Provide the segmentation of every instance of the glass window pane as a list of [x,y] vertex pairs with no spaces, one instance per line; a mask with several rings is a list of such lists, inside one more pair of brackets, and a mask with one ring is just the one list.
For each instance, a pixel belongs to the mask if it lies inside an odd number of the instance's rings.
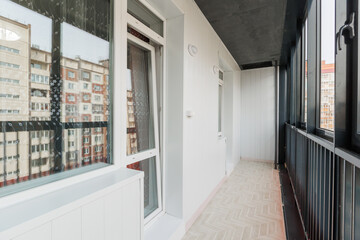
[[334,101],[335,79],[335,13],[335,0],[322,0],[321,3],[321,70],[320,93],[320,128],[322,128],[333,131],[334,129]]
[[156,157],[152,157],[129,165],[127,167],[131,169],[142,171],[144,172],[144,206],[145,210],[144,213],[145,217],[146,217],[159,207],[158,202],[158,195],[156,165]]
[[152,107],[151,82],[151,54],[150,52],[130,43],[128,45],[128,68],[127,91],[127,154],[129,155],[151,149],[155,147],[154,134],[154,128]]
[[128,13],[133,16],[145,25],[154,31],[161,36],[163,36],[163,21],[159,18],[145,6],[137,0],[129,0],[127,1],[128,5]]
[[[68,1],[60,0],[60,5],[53,1],[32,0],[22,1],[0,0],[0,141],[8,143],[0,145],[0,187],[31,180],[29,182],[16,185],[17,189],[25,190],[34,186],[56,180],[72,174],[54,174],[68,170],[93,165],[82,169],[95,169],[110,163],[108,120],[110,115],[109,79],[111,60],[110,47],[111,43],[110,37],[112,30],[110,0],[89,1],[81,0]],[[0,192],[0,196],[16,191],[4,187]],[[91,100],[96,96],[100,99],[95,102]],[[81,171],[70,171],[77,174]],[[81,73],[85,73],[85,80]],[[46,180],[36,181],[40,178]]]

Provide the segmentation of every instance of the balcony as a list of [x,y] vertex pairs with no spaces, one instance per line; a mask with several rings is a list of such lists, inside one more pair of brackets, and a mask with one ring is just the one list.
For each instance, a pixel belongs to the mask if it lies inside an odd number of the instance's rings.
[[29,0],[25,1],[1,1],[0,24],[0,240],[64,239],[85,240],[173,240],[307,239],[315,240],[360,239],[360,103],[358,2],[354,0],[298,0],[263,1],[259,0],[138,0],[50,1]]

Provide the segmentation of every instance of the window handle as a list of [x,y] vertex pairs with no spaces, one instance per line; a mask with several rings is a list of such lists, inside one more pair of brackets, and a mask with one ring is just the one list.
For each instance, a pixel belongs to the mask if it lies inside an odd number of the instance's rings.
[[355,18],[355,12],[352,12],[350,15],[349,19],[346,21],[344,25],[340,27],[339,31],[336,35],[336,39],[337,43],[336,52],[337,54],[337,52],[342,50],[341,43],[341,36],[343,36],[343,32],[344,30],[348,30],[349,34],[349,39],[353,39],[355,36],[355,30],[354,26]]

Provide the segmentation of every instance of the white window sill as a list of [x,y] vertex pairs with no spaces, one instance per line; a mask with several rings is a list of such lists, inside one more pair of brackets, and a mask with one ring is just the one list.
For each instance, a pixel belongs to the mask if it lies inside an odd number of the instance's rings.
[[[0,209],[13,205],[17,203],[21,202],[61,189],[86,180],[106,174],[119,169],[119,167],[112,165],[106,165],[105,167],[101,167],[89,166],[56,174],[33,180],[17,184],[1,189],[0,190]],[[78,173],[74,175],[75,171]],[[32,187],[25,186],[27,185]],[[54,180],[52,181],[52,177]]]
[[[64,210],[73,209],[99,196],[109,193],[118,187],[126,185],[135,180],[143,177],[144,173],[125,168],[119,168],[114,166],[110,166],[95,171],[62,180],[29,190],[22,193],[14,194],[0,199],[1,206],[0,207],[0,240],[2,234],[7,232],[16,231],[16,226],[32,221],[31,225],[38,224],[47,219],[63,214]],[[17,198],[15,202],[7,202],[12,199],[14,200],[14,196],[20,196],[25,195],[25,199]],[[60,184],[64,184],[61,188]],[[31,192],[34,195],[30,196]]]

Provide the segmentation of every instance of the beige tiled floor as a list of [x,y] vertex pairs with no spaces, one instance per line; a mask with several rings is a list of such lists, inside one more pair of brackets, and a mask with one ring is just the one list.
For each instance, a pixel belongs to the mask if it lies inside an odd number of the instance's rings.
[[183,240],[218,240],[222,239],[226,240],[259,239],[273,239],[280,240],[285,239],[285,234],[281,198],[279,176],[278,171],[273,169],[273,164],[260,162],[241,160],[233,172],[214,197],[203,212],[188,231]]

